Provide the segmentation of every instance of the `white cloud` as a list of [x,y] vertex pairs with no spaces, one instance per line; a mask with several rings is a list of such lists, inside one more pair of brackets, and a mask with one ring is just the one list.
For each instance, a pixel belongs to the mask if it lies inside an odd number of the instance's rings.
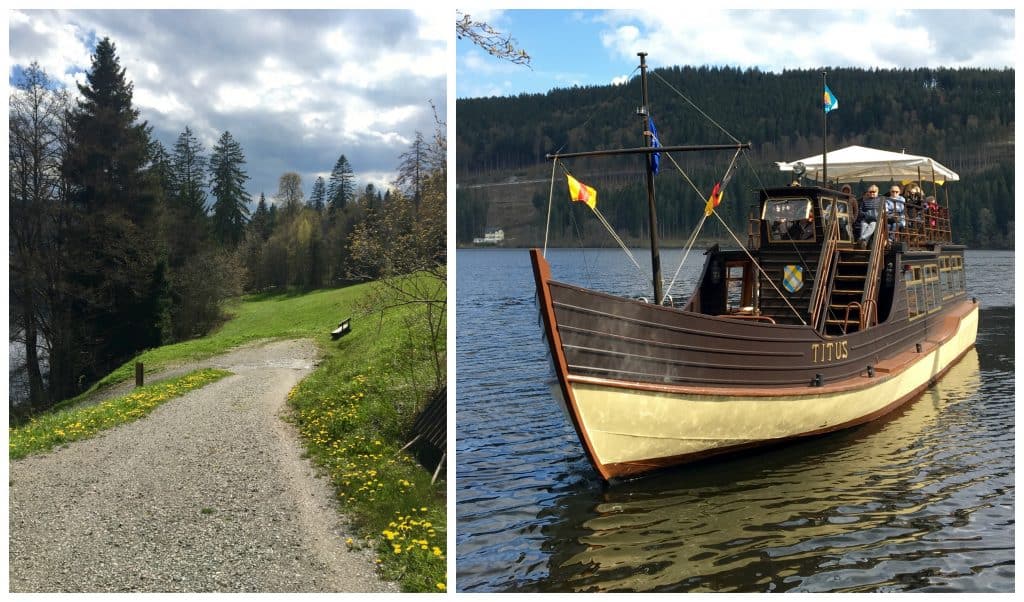
[[450,12],[445,10],[439,10],[435,7],[415,9],[414,12],[418,21],[417,37],[422,40],[436,42],[440,42],[446,45],[451,37],[452,33],[452,16]]
[[208,151],[221,132],[229,130],[245,151],[250,192],[276,191],[278,177],[287,170],[314,176],[303,184],[310,189],[317,173],[330,170],[340,153],[345,153],[356,169],[371,172],[382,182],[392,178],[378,175],[393,172],[416,131],[432,132],[431,100],[444,112],[451,18],[426,9],[422,12],[400,11],[299,10],[293,11],[78,11],[10,10],[10,64],[25,66],[35,59],[52,75],[72,87],[76,78],[83,81],[96,40],[109,35],[134,87],[134,102],[161,141],[169,148],[187,124],[201,137]]
[[76,25],[62,22],[56,14],[48,13],[41,15],[34,11],[12,10],[8,12],[10,42],[9,54],[10,64],[26,66],[35,60],[53,79],[74,90],[76,81],[84,81],[75,77],[74,69],[86,70],[91,63],[91,51],[83,46],[84,34]]
[[240,110],[251,110],[259,106],[262,101],[259,93],[255,93],[250,87],[246,87],[235,84],[224,84],[216,88],[216,93],[213,108],[220,113],[229,113]]
[[170,92],[160,94],[144,88],[135,91],[133,95],[133,102],[141,111],[146,112],[150,110],[156,111],[178,121],[187,121],[192,112],[187,106],[180,101],[174,93]]
[[675,18],[654,12],[611,11],[598,15],[594,21],[606,25],[600,36],[603,45],[620,56],[633,58],[638,50],[647,50],[652,66],[681,63],[756,67],[769,71],[827,66],[853,66],[891,68],[911,66],[989,66],[1000,63],[998,55],[1011,56],[1012,36],[962,35],[960,27],[976,22],[971,28],[979,33],[997,29],[1007,22],[1006,16],[986,11],[912,11],[888,8],[874,8],[862,11],[760,10],[724,10],[687,12],[686,18]]

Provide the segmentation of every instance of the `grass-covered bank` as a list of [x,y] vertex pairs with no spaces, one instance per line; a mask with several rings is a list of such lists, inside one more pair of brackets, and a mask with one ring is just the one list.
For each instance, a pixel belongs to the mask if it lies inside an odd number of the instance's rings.
[[[233,317],[216,332],[201,338],[147,351],[103,379],[94,390],[134,378],[134,361],[143,361],[148,374],[179,363],[200,360],[246,343],[268,339],[308,338],[318,342],[323,358],[318,368],[289,394],[289,401],[311,457],[326,470],[335,488],[340,504],[353,519],[362,536],[345,543],[350,547],[374,546],[381,576],[399,581],[404,591],[444,591],[446,587],[446,504],[444,483],[430,484],[431,474],[400,449],[407,443],[409,427],[434,385],[432,351],[424,338],[416,304],[408,304],[383,312],[364,313],[373,284],[299,294],[252,295],[231,306]],[[328,333],[346,317],[352,317],[352,333],[334,342]]]
[[65,443],[90,437],[104,430],[139,419],[147,415],[160,404],[229,375],[225,370],[205,369],[196,371],[178,378],[135,389],[132,393],[92,406],[47,413],[37,416],[24,425],[9,429],[9,459],[18,459],[33,453],[43,452]]

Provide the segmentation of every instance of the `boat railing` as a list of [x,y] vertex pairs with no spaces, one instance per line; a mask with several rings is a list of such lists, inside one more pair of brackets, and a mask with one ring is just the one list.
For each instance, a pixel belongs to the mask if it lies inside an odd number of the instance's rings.
[[862,330],[870,325],[877,324],[877,301],[874,299],[868,299],[864,301],[863,306],[867,311],[861,310],[860,313],[860,321],[859,328]]
[[825,311],[835,271],[834,267],[839,239],[839,219],[837,213],[833,211],[827,222],[827,235],[819,260],[815,277],[815,286],[811,300],[811,312],[812,328],[818,329],[825,320]]
[[[864,307],[868,309],[866,316],[862,316],[862,329],[877,323],[877,298],[885,247],[888,242],[886,232],[877,230],[872,237],[869,265],[863,295],[861,301]],[[880,218],[878,223],[884,228],[887,223],[885,206],[880,207]],[[870,314],[873,309],[875,314]]]
[[846,305],[844,318],[842,326],[842,334],[846,336],[849,322],[850,313],[851,309],[856,309],[861,317],[861,321],[863,321],[863,312],[861,303],[853,301],[855,302],[850,302]]
[[933,204],[929,204],[917,199],[910,199],[905,202],[904,223],[893,232],[893,241],[898,242],[905,242],[908,248],[915,249],[921,249],[932,243],[952,242],[950,218],[948,208]]

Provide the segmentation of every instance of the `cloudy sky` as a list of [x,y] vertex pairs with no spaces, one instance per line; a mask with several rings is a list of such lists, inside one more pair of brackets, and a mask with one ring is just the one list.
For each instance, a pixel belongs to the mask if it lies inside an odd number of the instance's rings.
[[435,128],[432,101],[443,119],[446,111],[447,45],[453,30],[451,13],[400,11],[271,11],[27,10],[8,10],[10,65],[9,78],[33,61],[75,91],[74,82],[83,82],[97,41],[108,36],[114,43],[128,79],[134,83],[134,103],[168,151],[187,125],[204,145],[207,154],[225,129],[243,146],[250,178],[248,190],[256,199],[264,191],[270,201],[282,173],[292,171],[300,173],[307,198],[318,174],[326,179],[341,153],[353,167],[360,191],[369,181],[381,188],[393,180],[400,155],[407,150],[417,131],[429,138]]
[[457,98],[544,93],[553,88],[580,85],[603,85],[627,79],[638,63],[637,51],[648,51],[648,64],[654,67],[670,65],[720,65],[776,71],[786,68],[853,67],[1015,67],[1014,50],[1015,15],[1013,10],[904,10],[874,7],[869,10],[710,10],[702,5],[699,9],[650,12],[635,11],[531,10],[482,11],[466,9],[467,13],[512,36],[532,56],[532,69],[496,60],[466,40],[457,41]]

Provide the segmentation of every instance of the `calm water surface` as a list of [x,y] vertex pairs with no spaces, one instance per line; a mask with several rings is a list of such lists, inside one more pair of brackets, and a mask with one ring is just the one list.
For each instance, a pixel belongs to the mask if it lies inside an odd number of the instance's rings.
[[[968,289],[983,304],[977,346],[940,383],[884,419],[843,432],[736,457],[682,467],[610,486],[601,484],[549,389],[553,377],[539,325],[529,259],[526,250],[458,250],[457,272],[457,590],[467,592],[500,591],[915,591],[1010,592],[1014,590],[1014,329],[1012,252],[967,251]],[[649,289],[649,278],[613,250],[550,250],[548,256],[555,278],[617,293]],[[680,273],[677,293],[684,297],[704,258],[693,251]],[[669,281],[683,253],[668,251],[661,260]],[[650,257],[634,250],[643,267]]]

